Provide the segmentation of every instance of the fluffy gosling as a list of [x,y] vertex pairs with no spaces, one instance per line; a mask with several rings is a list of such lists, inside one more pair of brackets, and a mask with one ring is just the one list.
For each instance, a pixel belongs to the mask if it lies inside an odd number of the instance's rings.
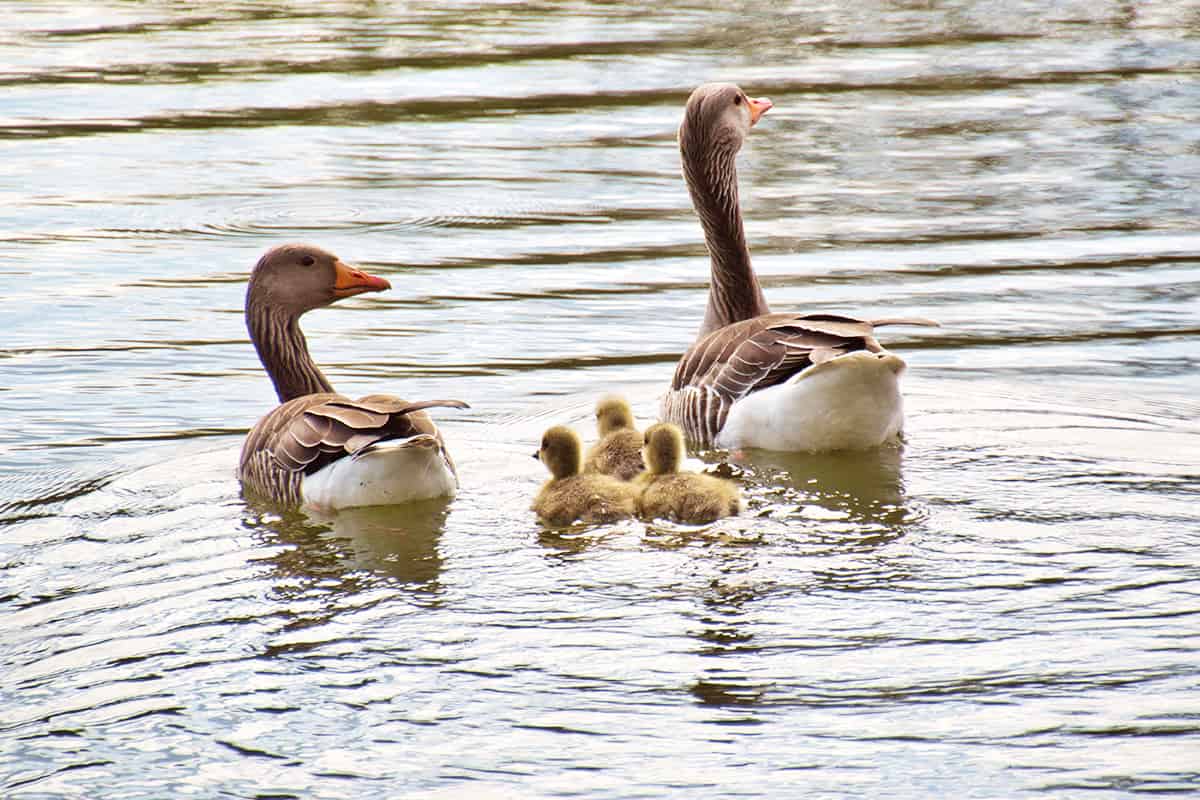
[[599,439],[588,451],[585,459],[583,472],[605,474],[623,481],[630,481],[646,469],[642,454],[643,436],[635,429],[632,411],[628,403],[622,396],[610,395],[601,399],[597,404],[595,413]]
[[644,436],[645,456],[648,471],[640,476],[634,484],[639,487],[638,514],[645,519],[666,518],[676,522],[691,524],[709,523],[726,516],[738,514],[741,509],[740,493],[738,487],[730,481],[692,472],[680,471],[684,450],[682,431],[672,423],[659,423],[647,429]]
[[546,465],[552,476],[541,488],[531,507],[543,522],[552,526],[566,526],[578,520],[587,523],[611,522],[632,517],[636,513],[637,490],[631,485],[602,474],[581,474],[582,444],[577,434],[572,430],[563,426],[556,426],[547,430],[543,436],[539,450],[533,455]]

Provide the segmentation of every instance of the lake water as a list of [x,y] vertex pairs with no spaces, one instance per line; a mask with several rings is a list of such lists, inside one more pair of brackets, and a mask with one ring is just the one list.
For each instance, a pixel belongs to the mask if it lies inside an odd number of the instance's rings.
[[[6,286],[0,330],[0,787],[5,798],[721,797],[1094,798],[1200,794],[1200,124],[1200,5],[1194,2],[1062,2],[600,3],[245,3],[5,2],[0,44],[0,271]],[[527,508],[545,473],[528,455],[551,423],[590,429],[591,404],[605,391],[624,391],[645,424],[703,315],[708,261],[679,171],[674,133],[689,90],[719,78],[775,101],[739,158],[748,236],[773,309],[936,317],[942,329],[885,329],[881,338],[909,362],[905,447],[855,455],[734,454],[749,511],[710,527],[622,524],[548,532]],[[389,279],[395,288],[306,316],[311,350],[340,391],[467,399],[470,411],[437,413],[464,485],[456,500],[314,518],[247,506],[233,474],[242,434],[275,400],[242,326],[244,279],[268,246],[308,240]]]

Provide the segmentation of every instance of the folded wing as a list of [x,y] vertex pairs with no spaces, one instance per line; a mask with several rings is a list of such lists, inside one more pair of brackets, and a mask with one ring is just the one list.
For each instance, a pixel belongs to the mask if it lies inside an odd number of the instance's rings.
[[670,390],[662,399],[661,418],[679,425],[691,441],[701,446],[710,446],[725,423],[732,405],[749,394],[783,383],[811,366],[855,351],[884,352],[874,335],[876,325],[895,324],[936,325],[928,320],[915,318],[867,321],[835,315],[772,313],[722,327],[697,341],[679,361]]
[[370,395],[354,400],[332,393],[318,393],[297,398],[279,406],[260,422],[246,439],[238,475],[253,491],[278,500],[299,502],[302,478],[342,458],[352,457],[379,442],[417,437],[432,438],[441,443],[440,433],[424,409],[436,407],[469,408],[467,403],[456,400],[436,400],[412,402],[386,395]]

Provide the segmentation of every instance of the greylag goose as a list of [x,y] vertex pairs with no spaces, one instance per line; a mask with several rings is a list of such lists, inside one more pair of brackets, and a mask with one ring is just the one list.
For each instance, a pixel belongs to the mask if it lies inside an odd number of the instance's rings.
[[596,406],[596,417],[599,439],[586,453],[583,472],[605,474],[623,481],[630,481],[645,469],[642,453],[642,436],[634,427],[633,413],[627,401],[622,397],[611,395],[601,399]]
[[635,485],[639,487],[638,515],[647,520],[661,518],[688,524],[708,523],[723,517],[737,514],[741,509],[740,492],[736,485],[729,481],[680,469],[684,450],[683,434],[676,425],[669,423],[658,423],[647,429],[644,436],[647,471],[636,479]]
[[544,523],[554,526],[565,526],[577,521],[588,523],[612,522],[634,516],[637,493],[631,484],[624,483],[606,475],[581,473],[582,444],[578,435],[572,429],[562,426],[555,426],[545,431],[538,451],[533,455],[546,465],[552,476],[540,489],[532,504],[532,509]]
[[456,471],[438,429],[423,409],[434,407],[468,408],[467,404],[456,400],[436,400],[411,403],[389,395],[373,394],[354,400],[337,393],[310,356],[298,319],[306,312],[361,293],[391,289],[388,281],[349,266],[332,254],[310,245],[279,245],[263,255],[252,272],[246,292],[245,317],[249,334],[281,404],[258,421],[246,436],[237,474],[249,494],[277,502],[333,510],[346,507],[391,504],[455,494],[458,484]]
[[898,381],[906,363],[875,340],[874,328],[887,324],[937,325],[929,320],[917,318],[863,320],[832,314],[771,313],[751,264],[738,199],[736,157],[750,128],[773,106],[771,100],[750,98],[735,84],[706,84],[697,88],[688,100],[678,135],[684,177],[703,230],[711,261],[710,290],[705,318],[695,341],[679,362],[669,391],[661,398],[660,419],[678,424],[696,445],[730,448],[749,447],[793,451],[857,450],[877,446],[898,436],[904,419]]

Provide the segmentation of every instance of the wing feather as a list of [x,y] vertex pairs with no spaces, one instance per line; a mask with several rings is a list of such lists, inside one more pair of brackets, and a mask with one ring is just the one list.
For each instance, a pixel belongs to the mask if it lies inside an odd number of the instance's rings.
[[389,420],[389,414],[385,412],[375,412],[348,400],[344,401],[337,400],[309,409],[307,413],[327,417],[353,429],[368,429],[384,425]]
[[[883,348],[874,338],[873,322],[835,315],[774,313],[764,315],[723,327],[698,340],[683,356],[678,364],[671,388],[662,401],[661,417],[681,426],[689,439],[703,446],[711,445],[724,423],[733,404],[750,393],[783,383],[811,366],[857,350],[882,352]],[[883,320],[885,324],[909,322],[905,320]]]
[[294,399],[277,407],[257,423],[246,438],[239,467],[239,477],[253,492],[281,502],[299,502],[302,476],[315,472],[333,461],[359,453],[382,441],[417,437],[431,440],[443,448],[440,432],[424,409],[436,407],[469,408],[466,403],[456,400],[437,400],[413,402],[386,395],[369,395],[356,401],[335,393],[318,393]]

